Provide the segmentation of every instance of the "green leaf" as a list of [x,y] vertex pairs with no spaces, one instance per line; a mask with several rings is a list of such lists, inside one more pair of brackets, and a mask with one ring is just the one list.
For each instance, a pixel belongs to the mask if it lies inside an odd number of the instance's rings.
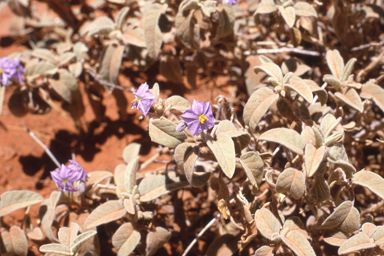
[[141,238],[141,235],[139,231],[135,230],[131,223],[125,223],[119,227],[114,234],[112,238],[112,243],[118,252],[118,255],[127,255],[131,254],[139,243]]
[[168,4],[152,3],[149,7],[144,16],[143,26],[144,34],[149,56],[154,59],[158,56],[161,48],[163,35],[162,34],[160,28],[158,24],[161,14],[165,12],[168,7]]
[[163,117],[159,118],[161,119],[155,119],[150,121],[149,126],[149,134],[153,142],[166,146],[173,148],[177,147],[180,144],[187,138],[187,135],[183,132],[177,132],[176,129],[176,125],[171,121]]
[[278,94],[274,93],[274,91],[267,87],[262,87],[254,92],[249,99],[246,104],[244,108],[243,116],[245,124],[250,126],[251,130],[255,130],[259,122],[264,115],[268,110],[271,105],[279,98]]
[[218,133],[216,141],[208,134],[206,134],[205,139],[209,148],[211,149],[225,175],[231,179],[234,174],[236,166],[236,156],[233,139],[228,135],[229,134],[224,133]]
[[251,151],[241,155],[240,160],[241,165],[242,165],[247,176],[252,185],[254,185],[258,189],[262,181],[263,175],[264,163],[263,161],[257,152]]
[[121,200],[110,200],[100,205],[95,209],[94,209],[84,222],[84,226],[86,229],[94,227],[114,221],[123,217],[126,213],[126,211],[123,204]]
[[353,175],[352,182],[354,184],[363,186],[369,189],[377,195],[383,199],[384,199],[384,179],[379,175],[370,171],[368,171],[362,170]]
[[259,140],[263,140],[280,144],[284,146],[294,152],[298,154],[303,155],[303,150],[305,146],[305,141],[301,135],[294,130],[293,130],[286,128],[274,128],[276,129],[271,129],[266,132],[265,132],[257,139]]
[[41,203],[44,199],[42,196],[35,192],[30,191],[26,190],[14,190],[12,191],[8,191],[1,194],[0,199],[0,217],[1,217],[19,209],[34,205],[34,204]]

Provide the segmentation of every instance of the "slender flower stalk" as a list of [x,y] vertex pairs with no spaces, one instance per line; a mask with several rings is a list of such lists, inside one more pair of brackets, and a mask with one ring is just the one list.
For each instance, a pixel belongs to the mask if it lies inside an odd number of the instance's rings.
[[203,102],[194,100],[192,104],[190,109],[184,112],[181,116],[186,124],[193,135],[196,135],[202,133],[204,129],[205,130],[212,128],[214,125],[214,119],[211,106],[210,106],[209,102]]
[[147,83],[143,83],[145,84],[141,84],[139,88],[134,92],[135,96],[135,98],[132,102],[132,108],[136,108],[145,116],[147,115],[152,105],[154,104],[155,100],[155,96],[149,91],[149,87]]

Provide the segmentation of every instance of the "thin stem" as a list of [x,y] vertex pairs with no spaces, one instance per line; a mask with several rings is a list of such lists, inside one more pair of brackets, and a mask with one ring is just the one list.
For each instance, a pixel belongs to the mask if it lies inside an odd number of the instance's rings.
[[114,88],[112,89],[117,89],[130,92],[132,93],[135,91],[132,89],[128,88],[113,84],[106,81],[104,81],[99,78],[98,78],[96,73],[88,69],[87,72],[89,74],[93,77],[95,81],[96,81],[100,84],[104,86]]
[[57,166],[59,168],[60,168],[60,164],[59,162],[52,153],[46,145],[40,140],[39,140],[33,132],[28,130],[30,136],[42,147],[51,159]]
[[2,115],[3,110],[3,106],[5,94],[5,86],[3,85],[4,86],[0,86],[0,115]]
[[215,224],[213,223],[222,215],[219,213],[218,212],[217,216],[212,219],[198,234],[195,239],[191,242],[182,255],[182,256],[186,256],[187,254],[197,241],[197,239],[201,237],[211,225]]

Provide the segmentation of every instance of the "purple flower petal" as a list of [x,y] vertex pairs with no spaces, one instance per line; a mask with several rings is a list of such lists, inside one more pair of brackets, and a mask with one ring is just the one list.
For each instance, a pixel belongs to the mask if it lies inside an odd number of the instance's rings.
[[214,125],[214,119],[211,107],[209,103],[210,102],[203,102],[194,100],[191,105],[191,109],[185,111],[181,116],[187,125],[193,135],[195,135],[199,134],[204,130],[211,129]]
[[154,103],[155,101],[155,97],[149,90],[148,84],[144,82],[135,92],[135,98],[133,102],[132,103],[132,108],[136,108],[145,116],[147,115],[151,107]]

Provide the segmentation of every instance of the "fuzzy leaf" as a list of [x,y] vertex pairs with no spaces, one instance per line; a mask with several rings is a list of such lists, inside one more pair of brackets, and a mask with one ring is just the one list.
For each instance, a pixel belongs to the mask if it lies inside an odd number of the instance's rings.
[[258,210],[257,210],[255,214],[255,221],[257,228],[263,236],[267,238],[267,239],[271,239],[272,235],[276,233],[279,233],[282,227],[278,219],[274,216],[272,212],[266,208],[262,208]]
[[146,256],[151,256],[161,247],[166,243],[168,242],[171,237],[172,233],[169,231],[161,227],[156,227],[155,232],[149,232],[146,238],[146,246],[147,244],[146,251]]
[[121,30],[123,28],[124,22],[130,9],[128,6],[126,6],[121,9],[120,10],[116,17],[116,28]]
[[299,1],[301,2],[297,2],[294,6],[295,12],[296,15],[301,16],[307,17],[311,16],[316,17],[318,16],[316,11],[314,7],[308,3]]
[[148,55],[152,58],[156,58],[159,54],[161,48],[163,35],[162,34],[160,28],[158,24],[161,14],[163,14],[168,7],[168,4],[152,3],[146,12],[144,16],[143,28],[144,30],[145,39],[148,51]]
[[180,96],[175,95],[166,99],[165,103],[164,104],[166,109],[175,110],[179,111],[183,113],[187,110],[191,108],[191,106],[189,102],[184,98]]
[[330,190],[329,186],[327,182],[324,178],[323,176],[316,176],[315,174],[315,181],[313,186],[311,190],[311,192],[315,197],[318,202],[322,202],[326,200],[330,197]]
[[303,79],[303,83],[304,81],[310,88],[312,92],[313,93],[318,96],[319,99],[321,104],[322,105],[326,104],[328,98],[328,94],[327,94],[326,90],[317,85],[314,81],[307,79]]
[[342,85],[341,81],[337,78],[332,75],[327,74],[323,76],[323,81],[327,83],[337,89],[340,89]]
[[324,241],[329,244],[331,245],[340,247],[349,237],[349,235],[341,231],[337,231],[332,231],[328,232],[330,233],[326,232],[330,235],[326,237],[324,235]]
[[258,140],[263,140],[276,143],[281,144],[297,154],[303,155],[303,150],[305,146],[305,141],[301,136],[300,134],[293,130],[286,128],[274,128],[276,129],[271,129],[261,134]]
[[356,208],[354,207],[353,206],[351,201],[345,201],[337,207],[331,215],[326,218],[319,228],[320,229],[332,229],[337,227],[341,225],[345,230],[341,230],[347,232],[351,232],[357,230],[359,227],[360,221],[359,214]]
[[86,229],[98,226],[102,224],[108,223],[121,218],[122,217],[126,214],[126,211],[123,204],[121,200],[110,200],[100,205],[94,210],[91,213],[87,218],[84,223],[84,226]]
[[285,7],[281,6],[277,6],[277,8],[285,21],[290,28],[292,28],[295,22],[296,14],[295,16],[295,11],[294,7],[290,6]]
[[342,73],[341,81],[347,81],[349,76],[351,75],[352,71],[354,65],[357,60],[356,58],[353,58],[349,60],[345,66],[343,70],[343,75]]
[[125,185],[125,189],[129,194],[133,193],[134,186],[136,185],[136,174],[138,170],[139,156],[137,156],[131,160],[128,164],[125,171],[124,176]]
[[324,116],[322,120],[320,125],[320,129],[325,137],[328,137],[331,133],[337,126],[341,121],[342,119],[340,116],[337,120],[332,114],[326,114],[328,115]]
[[127,164],[133,159],[137,156],[138,156],[141,148],[141,144],[134,142],[133,142],[129,144],[124,148],[122,156],[125,163],[127,163]]
[[73,240],[71,244],[70,249],[72,253],[76,253],[79,249],[81,245],[82,245],[89,239],[97,234],[97,231],[95,230],[91,230],[86,232],[85,232],[79,235]]
[[289,231],[295,230],[301,233],[308,239],[310,239],[310,237],[306,230],[304,225],[298,216],[293,216],[291,217],[290,217],[285,221],[282,229],[286,231],[288,230]]
[[187,48],[192,50],[197,49],[199,48],[200,40],[199,33],[195,33],[195,27],[196,25],[199,29],[199,24],[196,24],[196,20],[193,15],[195,11],[191,11],[187,14],[185,16],[183,11],[179,11],[176,16],[175,24],[176,30],[176,35]]
[[268,110],[271,105],[279,98],[278,94],[274,93],[274,91],[267,87],[262,87],[254,92],[249,99],[246,104],[244,108],[243,116],[245,124],[249,125],[253,131],[261,119]]
[[173,172],[169,172],[166,174],[159,174],[146,177],[139,183],[138,189],[141,196],[139,201],[147,202],[157,198],[163,195],[167,194],[172,191],[189,185],[189,183],[184,177],[183,181],[180,176],[179,176]]
[[64,245],[55,243],[53,243],[51,244],[46,244],[42,245],[39,249],[40,252],[45,253],[49,253],[61,255],[72,255],[72,252],[71,254],[69,246]]
[[234,13],[231,6],[225,5],[221,5],[217,7],[219,22],[219,26],[218,26],[216,38],[218,39],[223,38],[229,35],[233,32],[233,30],[235,19]]
[[282,240],[286,246],[287,245],[292,251],[294,251],[297,256],[316,256],[316,255],[311,245],[308,241],[305,235],[300,232],[296,230],[292,230],[287,233],[286,236],[282,236]]
[[340,54],[338,50],[328,50],[326,54],[326,59],[328,66],[331,71],[332,75],[336,78],[340,80],[342,77],[344,66],[344,61]]
[[117,249],[118,253],[118,255],[128,255],[132,253],[140,241],[141,237],[141,235],[139,231],[134,230],[134,229],[131,223],[125,223],[119,227],[114,234],[112,238],[112,242],[113,246]]
[[271,247],[265,245],[257,249],[254,256],[272,256],[274,255],[273,253],[273,249],[275,248]]
[[368,237],[366,234],[362,233],[358,233],[350,238],[342,244],[338,251],[339,255],[343,254],[347,254],[358,251],[375,247],[376,245],[373,239]]
[[351,107],[362,113],[364,109],[363,110],[363,105],[361,100],[358,94],[355,89],[351,88],[344,94],[337,92],[336,91],[335,96],[344,102]]
[[321,147],[317,149],[311,144],[307,144],[305,148],[305,152],[304,156],[306,169],[307,175],[308,177],[312,177],[316,172],[319,167],[325,156],[326,151],[326,147],[324,146]]
[[192,147],[192,145],[186,142],[180,144],[175,148],[174,157],[175,161],[178,168],[180,170],[184,173],[184,161],[185,153],[186,153],[188,149]]
[[313,95],[310,87],[302,80],[291,80],[289,83],[284,85],[284,87],[287,87],[295,91],[309,103],[312,103],[313,99]]
[[108,34],[115,29],[115,23],[109,18],[105,16],[103,16],[96,19],[88,25],[82,34],[84,34],[88,32],[88,35],[91,36],[95,34]]
[[176,129],[176,125],[171,121],[163,117],[159,118],[161,119],[156,119],[152,120],[149,124],[149,134],[151,138],[152,141],[162,145],[167,146],[173,148],[177,147],[180,144],[187,138],[187,135],[183,132],[177,132]]
[[360,96],[363,98],[370,99],[372,99],[377,106],[383,111],[384,111],[384,89],[377,85],[375,84],[367,83],[362,85],[362,88]]
[[379,246],[383,245],[384,243],[384,226],[381,226],[377,227],[374,231],[370,236],[370,237],[374,239],[376,245]]
[[277,10],[276,5],[274,1],[275,0],[262,0],[258,5],[257,9],[254,15],[261,14],[266,14],[271,13]]
[[257,152],[251,151],[241,155],[240,160],[241,165],[242,165],[247,176],[252,185],[256,187],[258,189],[260,185],[263,177],[263,173],[264,163],[260,156],[259,156]]
[[12,226],[9,231],[12,243],[13,248],[15,255],[20,256],[27,256],[28,252],[28,243],[27,238],[24,232],[20,227],[16,226]]
[[259,66],[255,66],[254,68],[254,72],[258,73],[260,71],[264,72],[271,77],[272,77],[276,78],[281,84],[283,81],[283,75],[281,70],[279,66],[274,63],[268,62],[266,62]]
[[297,170],[298,169],[291,168],[287,168],[279,175],[277,180],[276,183],[276,190],[279,194],[280,193],[290,192],[293,197],[297,200],[301,198],[305,191],[305,178],[302,172]]
[[30,191],[26,190],[14,190],[12,191],[8,191],[1,194],[0,199],[0,217],[1,217],[19,209],[34,205],[34,204],[41,203],[44,199],[41,195],[35,192]]
[[236,156],[233,139],[228,135],[229,134],[224,133],[218,133],[216,141],[208,134],[206,134],[205,138],[208,146],[212,151],[225,175],[231,179],[234,174],[236,166]]
[[353,175],[352,182],[354,184],[363,186],[369,189],[377,195],[383,199],[384,199],[384,179],[379,175],[370,171],[368,171],[362,170]]
[[[364,233],[368,236],[373,238],[372,236],[378,228],[377,226],[369,222],[367,222],[363,224],[361,228]],[[375,241],[377,240],[375,239],[374,239]]]

